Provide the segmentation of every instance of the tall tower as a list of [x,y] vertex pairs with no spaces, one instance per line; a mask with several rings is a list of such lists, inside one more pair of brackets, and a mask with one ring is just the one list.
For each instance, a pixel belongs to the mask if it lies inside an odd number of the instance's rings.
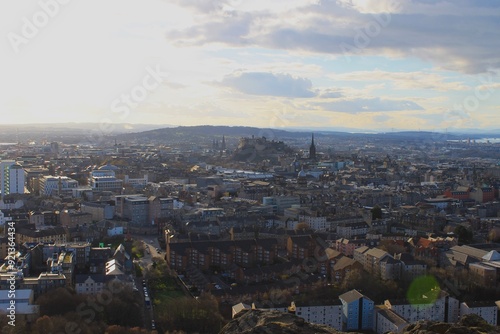
[[225,150],[226,148],[225,136],[223,134],[221,146],[221,150]]
[[5,160],[0,162],[0,191],[2,197],[6,195],[16,193],[23,194],[24,192],[25,181],[24,170],[22,166],[17,163],[13,160]]
[[310,147],[309,152],[309,159],[314,160],[316,160],[316,149],[314,141],[314,134],[312,134],[312,138]]

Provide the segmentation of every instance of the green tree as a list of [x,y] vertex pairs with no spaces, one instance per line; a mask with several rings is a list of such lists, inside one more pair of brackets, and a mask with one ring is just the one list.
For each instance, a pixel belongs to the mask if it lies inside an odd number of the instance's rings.
[[124,286],[120,293],[113,294],[111,301],[105,307],[105,313],[107,318],[107,322],[109,325],[114,324],[132,327],[141,326],[143,322],[141,309],[143,305],[142,299],[139,299],[137,295],[133,293],[132,289],[128,286]]
[[139,240],[135,240],[132,244],[132,248],[131,250],[132,256],[134,256],[136,258],[142,258],[144,255],[145,247],[143,242]]
[[345,276],[341,286],[342,289],[347,291],[353,289],[358,288],[362,286],[363,280],[363,271],[358,269],[354,269],[354,270],[349,271]]
[[184,297],[173,300],[157,308],[158,314],[158,321],[164,329],[171,331],[176,330],[182,330],[189,333],[193,332],[208,333],[215,333],[219,332],[225,323],[224,319],[220,313],[217,300],[211,295],[204,294],[199,299],[195,299],[188,297]]
[[381,219],[382,217],[382,209],[377,205],[371,209],[372,220]]
[[68,312],[75,311],[78,305],[85,301],[85,297],[77,295],[74,291],[67,288],[61,288],[63,287],[48,291],[47,293],[43,294],[37,299],[37,303],[40,307],[40,313],[42,316],[46,315],[50,316],[59,315],[63,315]]
[[463,244],[467,244],[470,243],[473,239],[473,232],[469,229],[463,226],[463,225],[459,225],[455,228],[454,233],[458,238],[459,243]]

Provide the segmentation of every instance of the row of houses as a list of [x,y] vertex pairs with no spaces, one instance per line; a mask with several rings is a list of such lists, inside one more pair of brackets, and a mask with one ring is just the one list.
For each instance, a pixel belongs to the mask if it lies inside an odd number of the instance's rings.
[[379,277],[384,280],[403,280],[410,281],[421,275],[425,275],[427,271],[427,266],[425,262],[414,259],[412,255],[408,253],[401,253],[393,256],[381,249],[364,246],[354,250],[353,259],[362,264],[363,269],[377,277]]
[[9,286],[8,281],[14,277],[17,288],[33,288],[36,297],[50,288],[64,286],[72,287],[76,285],[77,290],[83,276],[98,277],[102,274],[105,278],[105,282],[116,279],[127,281],[129,275],[134,268],[130,256],[121,244],[112,254],[110,247],[91,247],[90,243],[68,243],[46,244],[41,243],[37,244],[26,244],[25,251],[16,253],[14,257],[14,266],[9,266],[5,263],[0,266],[0,287]]
[[498,190],[492,187],[481,187],[475,188],[464,186],[459,186],[454,189],[449,188],[445,190],[444,195],[447,197],[456,199],[461,200],[467,200],[471,199],[479,203],[483,203],[493,201],[498,195]]
[[[302,270],[310,270],[313,266],[315,272],[336,281],[341,282],[350,270],[362,269],[362,265],[357,261],[328,246],[324,240],[316,235],[304,234],[306,235],[289,235],[285,247],[275,238],[224,240],[214,240],[196,241],[192,238],[188,241],[172,243],[168,241],[167,246],[166,259],[171,268],[184,273],[190,266],[201,270],[205,270],[211,267],[217,267],[229,273],[236,281],[247,284],[273,281],[281,277],[286,277],[294,274]],[[287,257],[287,261],[283,262],[285,256]]]
[[[476,314],[480,316],[490,324],[498,325],[499,302],[462,302],[452,297],[447,293],[443,291],[438,292],[436,300],[425,303],[413,303],[407,300],[394,301],[386,300],[383,305],[375,305],[371,299],[356,290],[351,290],[339,296],[339,303],[324,306],[296,305],[293,301],[290,306],[283,307],[265,308],[269,309],[293,313],[311,323],[327,325],[339,331],[374,331],[378,334],[390,332],[395,333],[402,333],[404,328],[410,324],[420,320],[429,320],[441,322],[454,323],[458,321],[459,317],[468,314]],[[251,305],[240,303],[233,306],[232,311],[233,318],[244,309],[259,308],[255,303]]]
[[215,241],[185,242],[173,243],[167,242],[166,258],[170,268],[181,271],[185,271],[189,265],[202,269],[207,269],[213,266],[219,267],[226,270],[236,264],[245,267],[253,267],[258,264],[271,264],[276,261],[278,254],[278,241],[275,239],[250,239],[236,241],[230,240]]

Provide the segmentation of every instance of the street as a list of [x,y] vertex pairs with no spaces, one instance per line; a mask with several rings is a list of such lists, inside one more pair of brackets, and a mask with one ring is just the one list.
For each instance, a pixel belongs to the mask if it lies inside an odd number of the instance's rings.
[[[158,244],[157,236],[145,235],[132,235],[133,240],[139,240],[143,242],[145,249],[144,253],[144,257],[134,262],[138,263],[143,269],[143,274],[145,274],[145,269],[152,265],[152,259],[155,257],[164,257],[164,252],[157,252]],[[150,290],[146,277],[135,277],[136,286],[138,289],[144,304],[145,323],[147,328],[152,329],[156,329],[156,325],[154,322],[154,316],[153,303],[151,299]],[[146,305],[146,294],[149,298],[149,305]]]

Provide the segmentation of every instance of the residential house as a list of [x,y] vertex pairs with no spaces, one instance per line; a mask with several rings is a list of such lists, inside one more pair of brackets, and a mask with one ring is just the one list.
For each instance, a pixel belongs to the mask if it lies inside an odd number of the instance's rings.
[[343,281],[348,273],[354,270],[362,270],[363,268],[361,263],[351,258],[343,256],[335,262],[331,270],[331,274],[330,275],[331,279],[338,283],[343,282]]
[[16,241],[18,245],[25,243],[65,243],[67,240],[67,230],[61,226],[56,227],[52,227],[39,230],[30,229],[26,228],[18,228],[16,231]]
[[351,258],[354,254],[354,250],[359,247],[366,246],[366,240],[364,239],[341,238],[336,240],[335,245],[335,249],[339,251],[343,254],[347,256],[351,256]]
[[90,294],[94,295],[100,293],[103,289],[105,285],[105,274],[82,274],[80,275],[76,275],[76,280],[75,289],[77,294]]

